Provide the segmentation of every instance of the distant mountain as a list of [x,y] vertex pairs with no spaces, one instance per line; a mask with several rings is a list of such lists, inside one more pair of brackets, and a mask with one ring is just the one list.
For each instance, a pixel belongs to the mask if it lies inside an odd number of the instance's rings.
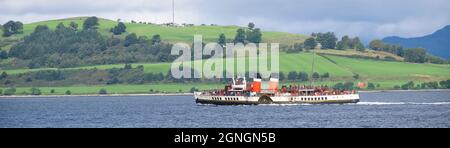
[[433,54],[433,55],[445,58],[450,59],[450,25],[449,25],[445,27],[444,28],[437,31],[432,34],[421,37],[409,38],[403,38],[395,36],[391,37],[387,37],[383,39],[384,42],[394,44],[398,44],[408,48],[422,47],[427,49],[429,53]]

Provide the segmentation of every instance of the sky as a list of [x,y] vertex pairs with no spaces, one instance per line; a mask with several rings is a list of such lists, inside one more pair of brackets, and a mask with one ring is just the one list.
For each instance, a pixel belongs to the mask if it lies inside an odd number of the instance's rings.
[[[175,0],[175,23],[233,25],[246,26],[249,22],[253,22],[264,31],[279,31],[303,34],[310,34],[314,32],[334,32],[339,36],[345,35],[358,36],[367,41],[373,39],[380,39],[387,36],[415,37],[430,34],[439,29],[450,24],[450,0]],[[166,23],[172,21],[172,0],[75,0],[0,0],[0,23],[4,23],[9,20],[17,20],[27,23],[45,20],[81,16],[95,16],[115,20],[129,21],[133,20],[157,23]]]

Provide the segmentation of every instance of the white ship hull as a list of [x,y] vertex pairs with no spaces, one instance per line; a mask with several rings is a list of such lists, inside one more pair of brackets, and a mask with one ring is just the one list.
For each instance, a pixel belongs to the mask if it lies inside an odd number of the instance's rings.
[[215,96],[203,95],[200,93],[195,93],[195,98],[197,103],[204,104],[230,105],[246,105],[269,104],[338,104],[355,103],[359,102],[359,94],[337,95],[312,96],[293,96],[289,95],[271,96],[272,97],[266,96],[249,96],[251,97],[243,96]]

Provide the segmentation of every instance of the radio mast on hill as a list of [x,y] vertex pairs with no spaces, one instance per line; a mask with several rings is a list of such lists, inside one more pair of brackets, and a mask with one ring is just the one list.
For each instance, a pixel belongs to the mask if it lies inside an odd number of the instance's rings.
[[172,25],[175,25],[175,7],[174,0],[172,0]]

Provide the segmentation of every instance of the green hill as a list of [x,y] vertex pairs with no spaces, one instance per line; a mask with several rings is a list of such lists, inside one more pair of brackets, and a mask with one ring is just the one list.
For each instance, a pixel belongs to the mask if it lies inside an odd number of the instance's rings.
[[[205,26],[176,27],[170,27],[163,25],[154,24],[150,24],[130,23],[126,22],[125,24],[127,28],[127,33],[135,33],[139,36],[146,36],[150,37],[156,34],[160,34],[163,40],[169,42],[183,42],[192,43],[194,35],[203,35],[203,41],[214,42],[218,40],[219,34],[224,33],[229,40],[235,37],[236,31],[240,26],[213,26],[209,25]],[[67,27],[72,21],[78,24],[80,29],[84,21],[87,17],[76,17],[72,18],[44,21],[26,24],[24,24],[23,34],[14,35],[13,38],[20,38],[33,32],[37,25],[47,25],[50,29],[54,29],[59,23],[63,23]],[[297,34],[295,34],[280,32],[263,31],[263,42],[276,42],[282,44],[292,44],[296,42],[303,42],[308,36]],[[113,35],[109,32],[118,22],[106,19],[99,19],[99,31],[104,35]],[[122,35],[123,38],[126,35]],[[4,39],[1,36],[0,39]]]

